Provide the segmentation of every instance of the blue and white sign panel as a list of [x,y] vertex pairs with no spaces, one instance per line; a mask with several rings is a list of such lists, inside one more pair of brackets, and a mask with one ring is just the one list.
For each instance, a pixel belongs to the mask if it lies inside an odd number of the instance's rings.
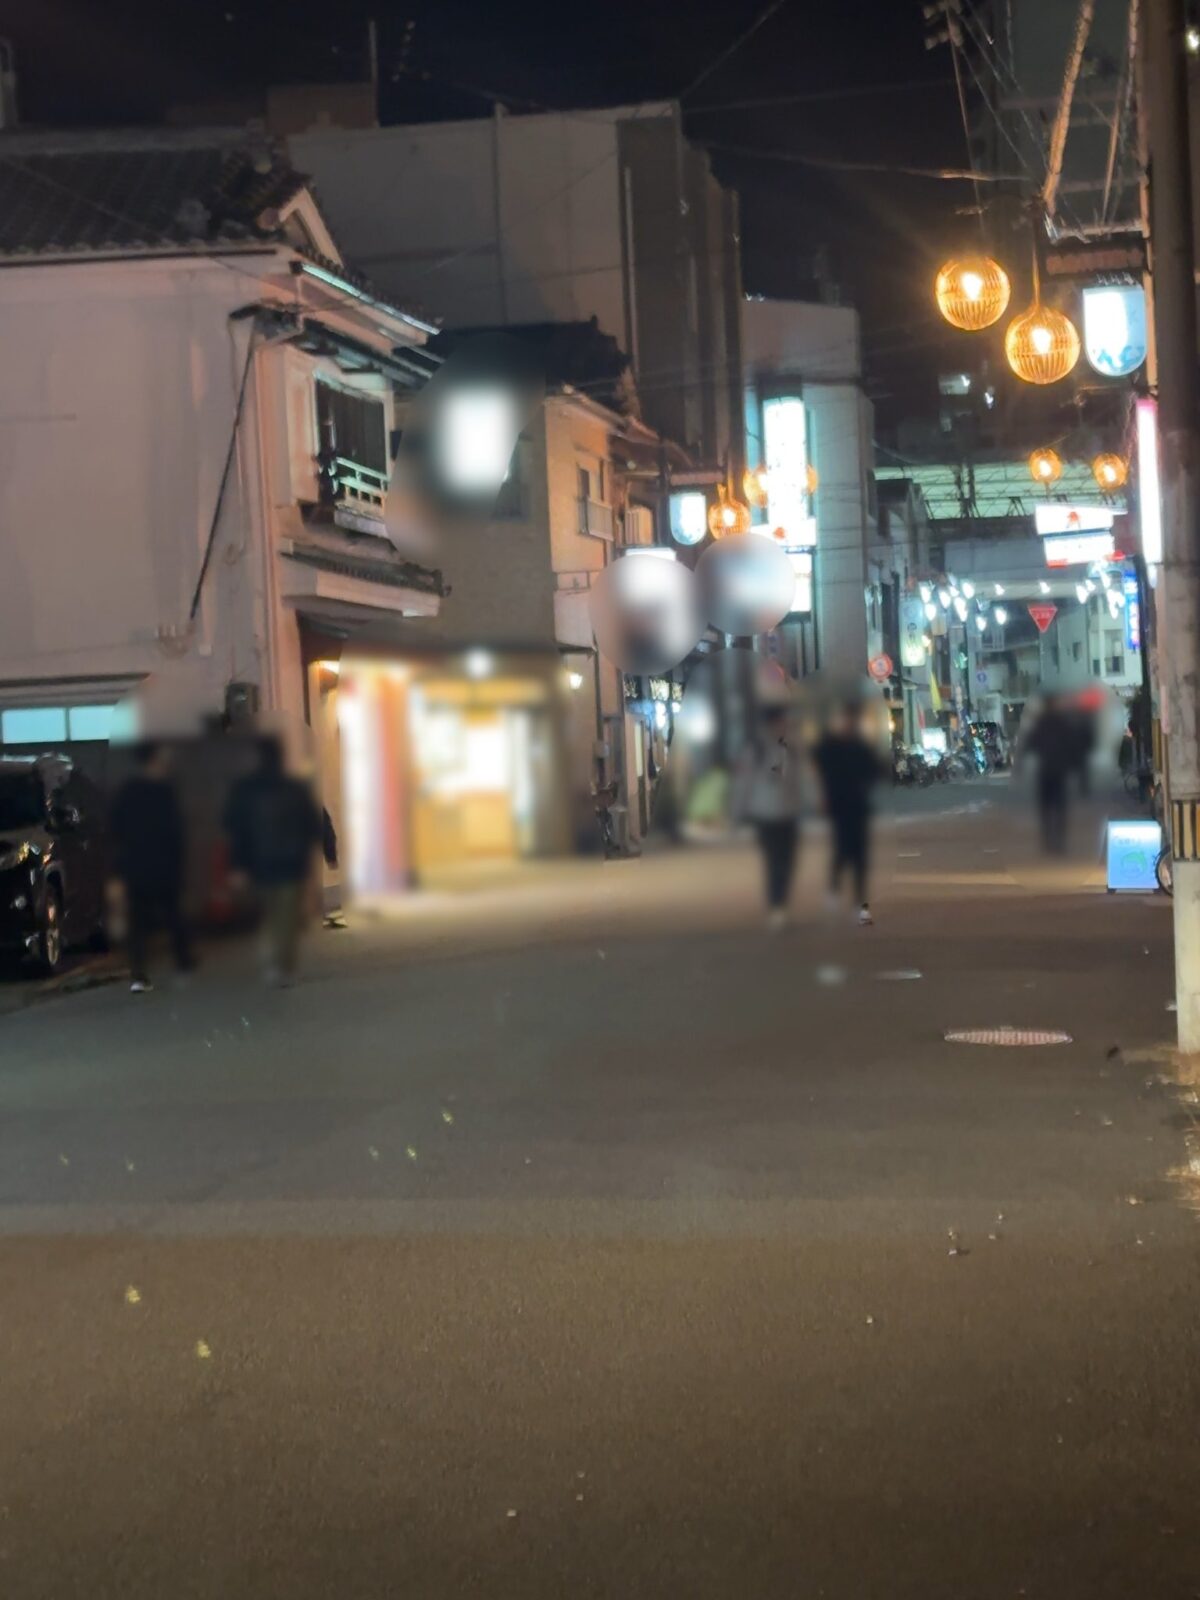
[[1148,348],[1144,289],[1139,285],[1097,285],[1083,289],[1084,343],[1088,361],[1097,372],[1108,377],[1123,377],[1135,371],[1145,361]]
[[1141,647],[1141,627],[1139,590],[1136,573],[1125,571],[1122,578],[1122,587],[1125,598],[1124,615],[1124,643],[1127,651],[1139,651]]
[[1124,821],[1110,821],[1107,830],[1107,888],[1111,891],[1152,892],[1158,888],[1155,870],[1157,859],[1162,849],[1162,831],[1159,823],[1151,818]]

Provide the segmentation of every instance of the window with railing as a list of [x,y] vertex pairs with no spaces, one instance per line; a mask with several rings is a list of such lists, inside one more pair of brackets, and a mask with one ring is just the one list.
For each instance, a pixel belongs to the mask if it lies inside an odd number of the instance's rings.
[[333,504],[349,501],[382,509],[390,473],[385,406],[381,399],[348,391],[319,377],[315,386],[319,443],[318,459],[323,499]]

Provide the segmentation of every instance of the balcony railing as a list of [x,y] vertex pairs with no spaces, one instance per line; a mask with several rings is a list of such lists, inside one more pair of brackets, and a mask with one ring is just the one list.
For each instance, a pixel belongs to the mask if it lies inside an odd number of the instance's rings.
[[578,503],[578,526],[580,532],[602,538],[612,540],[614,531],[614,518],[611,506],[589,499],[579,498]]
[[325,493],[334,504],[347,503],[382,511],[388,487],[388,474],[341,456],[324,457],[320,462]]

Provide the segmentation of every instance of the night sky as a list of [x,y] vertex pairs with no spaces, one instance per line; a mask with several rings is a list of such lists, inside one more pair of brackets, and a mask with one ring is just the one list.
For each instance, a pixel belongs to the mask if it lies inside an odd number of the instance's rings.
[[809,293],[814,259],[822,250],[844,297],[862,310],[873,389],[890,410],[927,409],[933,400],[940,329],[930,298],[931,273],[948,250],[972,239],[970,186],[901,175],[824,170],[743,152],[782,151],[821,159],[895,166],[965,165],[965,145],[946,49],[925,51],[920,0],[786,0],[721,67],[695,82],[762,13],[766,0],[701,0],[686,7],[622,0],[595,7],[535,4],[528,0],[409,0],[389,11],[370,1],[245,0],[0,0],[0,31],[17,49],[23,121],[39,124],[154,122],[173,102],[231,100],[271,83],[365,76],[367,17],[378,18],[382,117],[389,122],[487,114],[494,95],[514,110],[611,104],[683,95],[691,139],[709,145],[718,174],[742,195],[745,288],[750,292],[785,295]]

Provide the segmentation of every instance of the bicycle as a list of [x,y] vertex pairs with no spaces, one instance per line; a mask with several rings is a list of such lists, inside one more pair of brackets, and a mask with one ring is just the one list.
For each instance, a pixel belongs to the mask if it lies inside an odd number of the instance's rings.
[[1155,877],[1161,891],[1173,898],[1173,858],[1169,831],[1166,826],[1164,799],[1162,785],[1151,780],[1149,796],[1152,813],[1160,826],[1164,843],[1155,860]]

